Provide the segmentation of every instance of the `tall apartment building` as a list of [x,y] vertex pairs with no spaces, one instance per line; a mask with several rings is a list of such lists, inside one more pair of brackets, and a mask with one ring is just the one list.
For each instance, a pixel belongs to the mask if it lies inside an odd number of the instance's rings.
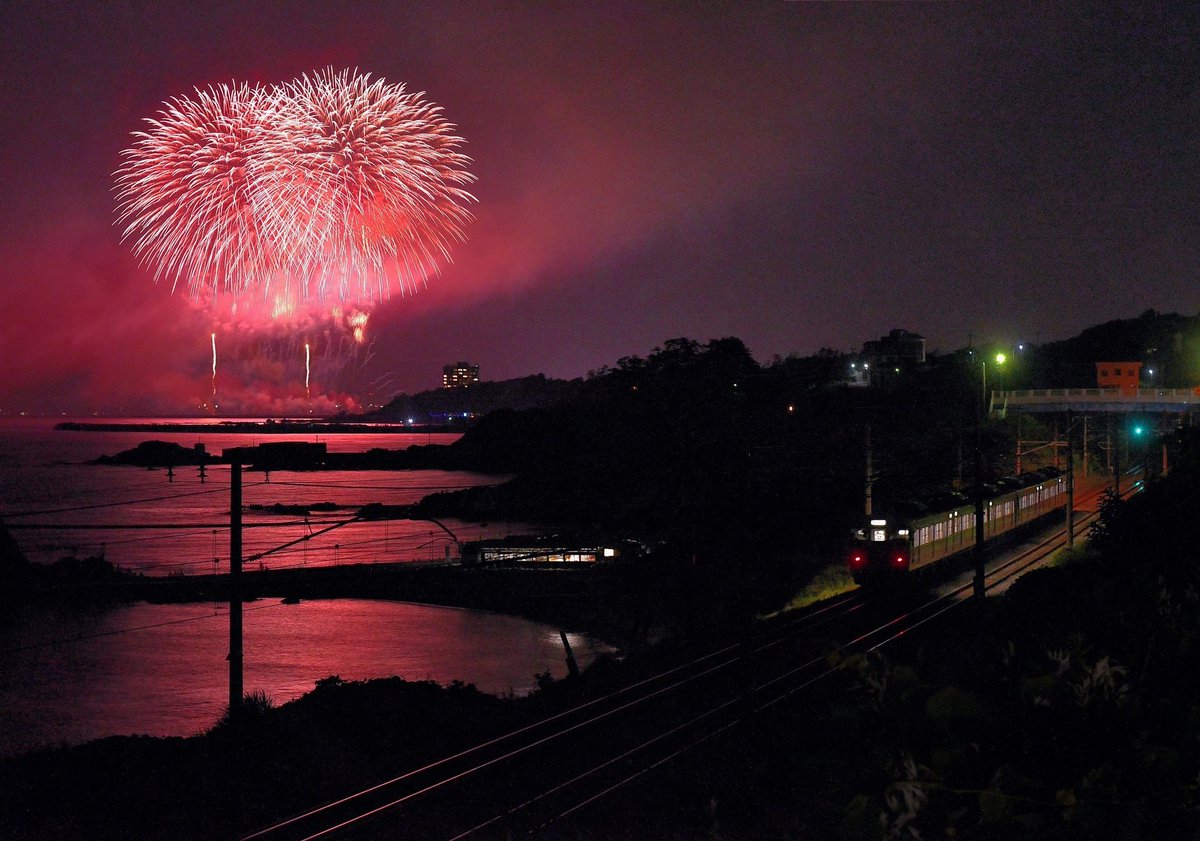
[[443,366],[443,388],[464,388],[479,382],[479,366],[464,361],[460,361],[454,364]]

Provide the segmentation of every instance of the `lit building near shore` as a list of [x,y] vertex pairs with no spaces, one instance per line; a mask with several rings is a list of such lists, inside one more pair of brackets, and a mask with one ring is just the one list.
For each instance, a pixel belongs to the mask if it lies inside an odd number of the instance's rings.
[[645,550],[633,541],[621,539],[607,541],[558,535],[548,536],[512,535],[504,538],[482,540],[464,544],[462,550],[464,565],[485,565],[515,567],[539,567],[543,568],[616,562],[620,560],[630,561],[642,555]]
[[479,382],[479,366],[464,361],[460,361],[454,364],[443,366],[443,388],[464,388]]
[[878,339],[864,343],[861,353],[851,366],[848,383],[853,386],[864,386],[881,385],[889,382],[892,377],[926,361],[925,340],[922,336],[903,329],[893,329],[889,334]]

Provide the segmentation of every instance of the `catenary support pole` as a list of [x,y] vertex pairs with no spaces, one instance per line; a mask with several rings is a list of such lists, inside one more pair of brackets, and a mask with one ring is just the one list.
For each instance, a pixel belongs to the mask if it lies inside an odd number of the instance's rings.
[[[1119,499],[1121,494],[1121,454],[1120,450],[1121,440],[1121,424],[1117,423],[1111,446],[1113,457],[1113,470],[1114,492]],[[1110,419],[1110,427],[1113,425]]]
[[866,516],[869,517],[873,514],[873,457],[871,437],[871,427],[869,423],[865,427],[865,487],[864,510]]
[[242,702],[243,692],[242,596],[240,586],[242,559],[242,465],[235,461],[231,464],[230,507],[230,565],[229,588],[230,614],[229,683],[229,708],[231,716],[235,715]]
[[1067,415],[1066,479],[1067,483],[1066,522],[1067,548],[1072,548],[1074,540],[1073,524],[1074,518],[1074,469],[1073,440],[1074,422],[1072,413],[1069,409]]
[[[984,398],[983,392],[986,391],[986,379],[984,379],[974,412],[974,534],[973,561],[974,565],[973,596],[981,600],[986,597],[984,557],[983,553],[984,533],[984,517],[982,484],[983,476],[983,457],[981,443],[980,416],[983,410]],[[986,372],[985,364],[982,370]]]
[[1088,415],[1084,415],[1083,420],[1083,428],[1081,452],[1083,464],[1083,474],[1084,478],[1089,478],[1089,472],[1088,425],[1089,419]]

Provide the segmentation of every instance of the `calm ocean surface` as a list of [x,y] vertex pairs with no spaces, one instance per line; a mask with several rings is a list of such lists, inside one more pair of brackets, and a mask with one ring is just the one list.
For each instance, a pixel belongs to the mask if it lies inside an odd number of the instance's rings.
[[[150,574],[203,573],[228,570],[229,468],[210,467],[204,480],[196,467],[178,468],[169,482],[167,471],[84,464],[89,460],[131,449],[144,440],[162,440],[188,447],[201,443],[218,456],[225,448],[280,441],[313,441],[315,436],[272,434],[126,432],[73,432],[53,430],[54,420],[0,419],[0,512],[29,559],[46,564],[64,556],[101,554],[120,567]],[[247,510],[243,554],[250,565],[269,568],[329,564],[444,560],[457,554],[452,538],[432,523],[413,521],[357,523],[328,532],[280,553],[252,561],[254,555],[346,518],[367,503],[408,504],[432,493],[498,483],[506,477],[436,470],[428,471],[272,471],[268,483],[262,473],[243,473],[244,506],[335,504],[337,510],[316,512],[309,518]],[[366,433],[316,436],[333,452],[359,452],[373,448],[402,449],[415,444],[449,444],[458,434]],[[475,524],[446,519],[444,523],[461,542],[527,530],[518,523]]]
[[[189,735],[213,725],[227,700],[228,621],[221,604],[164,605],[136,604],[94,611],[29,606],[0,619],[0,754],[116,734]],[[229,470],[211,467],[203,484],[195,467],[178,469],[170,483],[165,471],[87,465],[82,462],[134,447],[143,440],[167,440],[190,446],[202,441],[216,455],[226,447],[283,440],[312,440],[312,436],[214,433],[55,432],[52,419],[0,419],[0,516],[12,527],[32,522],[52,529],[13,529],[13,535],[31,560],[48,563],[66,554],[103,554],[110,562],[150,574],[228,570]],[[464,681],[490,692],[523,694],[533,689],[537,672],[566,673],[558,629],[499,614],[392,602],[332,600],[286,605],[268,601],[248,603],[245,616],[245,689],[263,691],[280,703],[307,692],[318,679],[335,673],[347,680],[396,675],[413,680]],[[245,505],[331,503],[346,508],[302,518],[246,512],[245,557],[299,537],[368,503],[404,504],[436,491],[496,483],[505,477],[443,471],[277,473],[265,484],[260,474],[245,474]],[[260,561],[267,568],[300,565],[442,560],[457,553],[449,536],[429,523],[405,521],[350,525]],[[452,442],[457,434],[375,434],[319,436],[333,452]],[[446,524],[462,541],[526,530],[519,523],[472,524],[446,520]],[[607,648],[600,641],[569,635],[582,666]],[[162,530],[122,528],[142,524],[179,526]]]

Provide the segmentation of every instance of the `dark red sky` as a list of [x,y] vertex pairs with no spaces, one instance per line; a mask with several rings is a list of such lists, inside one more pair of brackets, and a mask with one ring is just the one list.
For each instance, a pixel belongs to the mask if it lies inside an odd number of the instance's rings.
[[[828,347],[846,351],[897,326],[924,333],[935,350],[964,346],[969,333],[995,340],[1066,338],[1086,326],[1150,309],[1200,312],[1199,21],[1189,4],[999,4],[593,3],[87,3],[11,2],[4,5],[0,191],[0,411],[186,411],[207,394],[211,320],[140,270],[112,223],[111,175],[132,132],[168,98],[199,86],[234,81],[278,83],[323,66],[355,67],[428,94],[458,126],[478,177],[476,219],[450,265],[417,296],[390,301],[371,320],[375,345],[360,374],[412,392],[436,385],[443,363],[477,361],[486,380],[531,374],[572,377],[676,337],[741,337],[759,359]],[[296,397],[294,369],[276,385]]]

